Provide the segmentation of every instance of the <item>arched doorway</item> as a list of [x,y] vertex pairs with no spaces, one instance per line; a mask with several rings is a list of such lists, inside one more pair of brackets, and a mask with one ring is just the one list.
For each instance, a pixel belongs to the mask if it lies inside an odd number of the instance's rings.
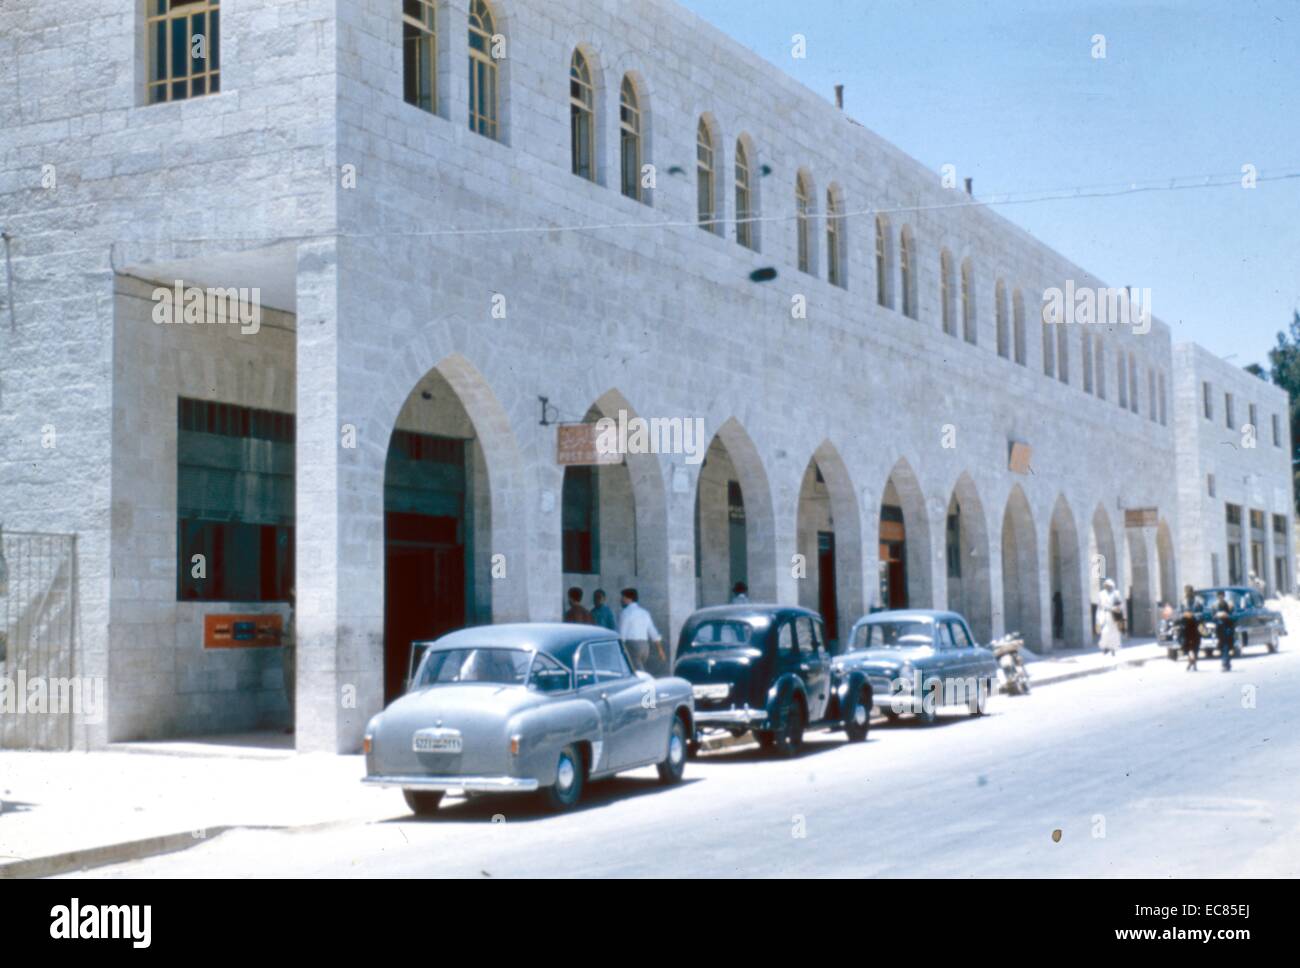
[[[618,463],[565,466],[561,497],[562,576],[564,589],[581,588],[583,605],[590,610],[596,590],[604,591],[608,603],[616,612],[621,588],[636,587],[640,604],[650,612],[662,634],[667,635],[667,611],[668,601],[666,532],[663,523],[665,492],[662,471],[655,453],[624,454]],[[587,411],[584,422],[595,424],[605,418],[627,426],[639,418],[624,396],[615,389],[603,394]],[[556,620],[567,607],[567,601],[556,601]]]
[[1126,586],[1123,591],[1126,602],[1128,619],[1128,634],[1146,636],[1153,634],[1154,616],[1154,604],[1151,597],[1153,575],[1151,570],[1154,564],[1148,554],[1146,536],[1143,529],[1125,527],[1124,539],[1126,562]]
[[436,637],[463,626],[492,620],[490,543],[492,512],[487,464],[475,427],[457,392],[438,368],[428,373],[411,392],[397,418],[388,443],[384,478],[385,610],[384,695],[387,702],[404,691],[411,664],[411,643]]
[[931,607],[933,603],[930,532],[924,497],[918,481],[909,463],[901,458],[891,471],[882,494],[878,528],[879,554],[879,604],[886,608]]
[[751,601],[776,601],[776,587],[773,514],[770,487],[756,448],[734,417],[720,428],[710,443],[697,480],[695,510],[696,607],[727,603],[737,582],[745,583]]
[[1164,602],[1172,604],[1180,600],[1175,569],[1174,549],[1170,527],[1166,520],[1161,518],[1158,523],[1156,537],[1157,554],[1159,566],[1159,595]]
[[1085,640],[1082,624],[1083,608],[1082,600],[1083,578],[1081,567],[1080,544],[1073,514],[1063,496],[1056,501],[1051,519],[1049,534],[1049,560],[1052,647],[1082,647],[1090,640]]
[[988,642],[992,637],[992,608],[988,532],[983,506],[973,481],[968,474],[963,474],[956,484],[947,507],[946,522],[946,564],[949,608],[962,613],[979,641]]
[[1037,538],[1030,506],[1021,487],[1016,484],[1009,495],[1003,517],[1001,534],[1003,615],[1006,632],[1020,632],[1027,647],[1033,650],[1041,649],[1041,614],[1037,549]]
[[797,510],[797,547],[804,564],[804,577],[798,583],[800,604],[818,611],[823,615],[828,641],[836,641],[863,612],[861,524],[856,495],[846,467],[836,450],[828,443],[823,443],[810,460],[802,479]]

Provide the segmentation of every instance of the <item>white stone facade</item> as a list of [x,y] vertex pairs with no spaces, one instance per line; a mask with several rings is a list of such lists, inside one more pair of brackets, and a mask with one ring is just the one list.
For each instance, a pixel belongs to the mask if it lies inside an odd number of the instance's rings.
[[[78,534],[78,670],[108,678],[109,716],[76,732],[79,747],[141,737],[260,728],[284,722],[276,650],[203,650],[200,605],[177,602],[176,397],[188,396],[296,414],[297,741],[300,749],[354,750],[384,695],[384,461],[395,427],[472,438],[474,620],[556,619],[565,587],[637,585],[661,630],[672,636],[696,605],[723,600],[735,567],[722,551],[727,479],[744,489],[744,570],[752,598],[816,604],[818,532],[834,531],[837,616],[842,629],[877,601],[881,500],[896,494],[905,522],[909,603],[963,608],[982,637],[1019,627],[1037,647],[1089,643],[1091,573],[1114,575],[1135,601],[1135,627],[1149,627],[1154,600],[1198,573],[1216,536],[1189,523],[1184,466],[1202,470],[1217,441],[1182,431],[1191,386],[1214,361],[1195,347],[1172,350],[1167,326],[1040,326],[1038,304],[1048,287],[1105,285],[959,191],[801,85],[672,3],[506,2],[492,5],[508,47],[500,69],[502,137],[495,142],[469,130],[465,70],[466,0],[439,5],[439,115],[403,102],[400,4],[393,0],[229,0],[222,6],[222,93],[169,104],[143,104],[143,4],[119,0],[93,8],[57,2],[0,9],[0,220],[12,239],[14,325],[0,315],[0,519],[7,529]],[[675,455],[636,455],[601,481],[601,573],[562,573],[562,470],[539,397],[564,421],[617,412],[702,419],[716,456],[700,466]],[[152,323],[148,292],[174,282],[260,288],[266,311],[260,331]],[[832,185],[847,212],[888,210],[886,306],[878,305],[873,215],[843,220],[844,287],[828,284],[825,222],[813,216],[813,275],[796,269],[795,180],[804,171],[819,213]],[[596,75],[596,183],[571,174],[567,64],[580,44]],[[619,194],[618,88],[630,72],[643,96],[644,160],[655,166],[655,186],[640,203]],[[972,270],[973,341],[944,334],[939,264],[943,249]],[[715,134],[721,231],[703,231],[696,222],[696,130],[702,116]],[[737,244],[731,171],[741,136],[756,171],[757,253]],[[996,281],[1023,301],[1023,364],[998,354]],[[1262,441],[1255,472],[1269,500],[1291,484],[1289,462]],[[915,319],[903,316],[898,246],[904,226],[915,240]],[[1228,366],[1212,379],[1239,378],[1266,413],[1287,413],[1274,390]],[[1137,364],[1138,412],[1118,406],[1118,354]],[[960,503],[960,579],[949,576],[947,528],[953,498]],[[1012,440],[1033,448],[1030,474],[1007,470]],[[1097,366],[1084,370],[1084,333],[1101,337]],[[1154,523],[1126,528],[1125,510],[1155,509]],[[1044,333],[1051,336],[1053,374],[1045,374]],[[769,283],[748,278],[765,266],[778,272]],[[695,501],[702,506],[698,578]]]

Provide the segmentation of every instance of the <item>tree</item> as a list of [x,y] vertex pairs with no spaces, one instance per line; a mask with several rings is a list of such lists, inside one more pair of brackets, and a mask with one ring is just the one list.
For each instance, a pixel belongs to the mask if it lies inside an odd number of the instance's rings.
[[[1288,332],[1277,333],[1277,345],[1269,351],[1270,375],[1273,383],[1287,391],[1290,403],[1289,408],[1292,443],[1291,451],[1293,464],[1293,499],[1296,503],[1297,513],[1300,512],[1300,476],[1296,469],[1296,461],[1300,453],[1300,310],[1296,310]],[[1247,370],[1259,376],[1263,376],[1263,368],[1253,363]]]

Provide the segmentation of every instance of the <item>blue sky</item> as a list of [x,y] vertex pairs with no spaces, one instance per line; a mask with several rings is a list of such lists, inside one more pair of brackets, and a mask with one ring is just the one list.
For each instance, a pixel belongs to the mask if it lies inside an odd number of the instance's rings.
[[[1176,0],[1164,3],[1085,3],[1071,0],[682,0],[685,6],[830,100],[835,83],[845,83],[848,113],[931,168],[954,163],[960,177],[973,176],[977,196],[1161,181],[1177,176],[1231,175],[1250,162],[1261,174],[1300,172],[1300,0]],[[1152,289],[1153,311],[1170,326],[1175,341],[1193,340],[1236,363],[1261,362],[1300,304],[1300,181],[1300,177],[1245,189],[1237,186],[1010,205],[997,210],[1108,283]],[[790,57],[790,37],[797,32],[807,37],[807,59]],[[1105,35],[1107,58],[1093,59],[1091,37]]]

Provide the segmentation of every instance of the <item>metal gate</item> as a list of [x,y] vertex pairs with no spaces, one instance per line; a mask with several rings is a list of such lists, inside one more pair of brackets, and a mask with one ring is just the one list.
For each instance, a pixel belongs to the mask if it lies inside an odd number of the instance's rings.
[[82,696],[82,684],[75,682],[74,630],[76,610],[75,535],[5,531],[0,534],[0,573],[7,573],[7,582],[0,577],[0,748],[52,750],[72,749],[73,719]]

